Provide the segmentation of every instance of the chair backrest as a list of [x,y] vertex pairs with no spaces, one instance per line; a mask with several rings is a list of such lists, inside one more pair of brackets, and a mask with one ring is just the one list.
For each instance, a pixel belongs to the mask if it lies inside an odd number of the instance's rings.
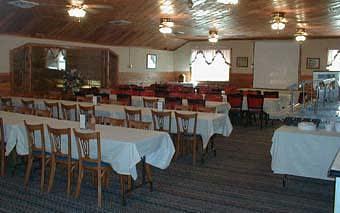
[[[164,131],[170,133],[171,129],[171,120],[172,112],[170,111],[159,111],[151,110],[153,122],[154,130],[159,131]],[[166,124],[167,123],[169,124]]]
[[79,110],[80,114],[84,114],[89,115],[91,114],[95,116],[95,107],[94,105],[86,106],[79,105]]
[[128,123],[128,127],[131,128],[142,129],[149,130],[151,126],[151,122],[147,122],[132,120],[131,119]]
[[48,102],[44,101],[45,106],[47,109],[48,110],[51,112],[53,118],[54,114],[55,111],[58,119],[60,118],[59,113],[59,103],[57,102]]
[[263,110],[264,96],[262,95],[247,95],[247,102],[248,110],[254,109],[259,110]]
[[74,118],[77,122],[78,119],[77,106],[76,104],[68,105],[66,105],[62,103],[61,102],[61,107],[64,121],[65,120],[72,120],[72,113],[73,111]]
[[[25,124],[28,142],[29,148],[29,155],[32,155],[33,151],[41,151],[44,156],[45,150],[45,142],[44,125],[42,124],[28,124],[25,119],[24,121],[24,125]],[[40,147],[37,146],[37,142],[40,141]]]
[[71,160],[72,151],[71,148],[71,129],[69,128],[63,128],[61,129],[57,128],[53,128],[48,125],[47,126],[48,132],[50,140],[51,150],[52,155],[64,157],[66,156],[68,160]]
[[175,109],[176,105],[182,105],[182,98],[180,97],[172,96],[169,96],[165,97],[165,105],[167,109]]
[[194,136],[196,136],[197,119],[198,113],[184,114],[176,112],[175,113],[176,122],[177,128],[177,134],[183,134],[185,135],[190,134]]
[[[99,132],[95,132],[87,133],[78,132],[77,130],[73,129],[77,144],[78,155],[79,161],[79,166],[83,166],[82,165],[84,161],[86,162],[97,163],[97,167],[101,167],[101,151],[100,134]],[[93,148],[94,147],[98,148],[97,149],[97,154],[94,158],[92,154],[91,156],[91,148]],[[91,146],[91,142],[92,143],[96,144],[93,146]]]
[[76,101],[79,102],[88,102],[92,103],[93,100],[92,97],[81,96],[77,96]]
[[16,112],[19,113],[23,114],[32,115],[34,114],[34,109],[32,108],[28,108],[30,107],[22,106],[24,107],[20,107],[16,109]]
[[36,110],[35,109],[34,114],[38,116],[51,118],[52,117],[52,113],[48,110]]
[[13,106],[3,105],[2,107],[1,105],[1,110],[9,112],[14,112],[15,111],[15,107]]
[[4,105],[8,106],[13,106],[12,101],[12,99],[10,98],[6,98],[2,97],[1,99],[1,103],[3,107]]
[[205,107],[205,100],[203,99],[194,99],[188,98],[187,100],[188,102],[189,107],[190,105],[191,110],[195,111],[200,107]]
[[123,119],[119,119],[108,117],[103,117],[103,124],[105,125],[118,126],[125,127],[125,120]]
[[243,95],[239,94],[229,94],[231,95],[227,95],[227,100],[231,107],[232,108],[236,109],[240,109],[241,111],[242,107],[243,99]]
[[302,104],[305,97],[305,101],[307,101],[308,97],[308,93],[306,92],[300,92],[299,95],[298,99],[298,103]]
[[129,121],[133,120],[137,121],[141,121],[142,119],[142,114],[141,109],[135,109],[137,110],[124,108],[125,112],[126,122],[127,126],[129,126]]
[[1,169],[0,171],[0,175],[3,176],[4,176],[5,172],[5,148],[4,129],[3,120],[4,119],[0,118],[0,167],[1,165],[0,169]]
[[212,113],[216,113],[216,107],[198,107],[196,110],[196,111],[201,112]]
[[143,97],[143,103],[144,107],[149,108],[157,108],[157,106],[158,98],[147,98]]
[[224,102],[223,101],[223,96],[221,95],[212,94],[208,94],[205,96],[205,100],[208,101]]
[[263,94],[264,94],[264,98],[279,98],[279,92],[277,91],[264,91]]
[[131,95],[127,94],[117,94],[117,103],[121,105],[131,106]]
[[27,100],[21,99],[21,100],[23,107],[34,109],[34,100]]

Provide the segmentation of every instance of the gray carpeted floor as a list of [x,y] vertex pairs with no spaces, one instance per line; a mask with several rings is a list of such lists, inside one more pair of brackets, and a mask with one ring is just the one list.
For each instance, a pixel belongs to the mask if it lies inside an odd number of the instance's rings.
[[104,205],[103,209],[97,209],[96,196],[96,188],[91,184],[89,179],[83,184],[80,198],[67,197],[65,191],[65,180],[61,171],[57,175],[53,193],[40,193],[39,186],[39,171],[35,171],[27,191],[23,186],[23,172],[19,170],[16,176],[8,176],[0,179],[0,212],[93,212],[97,211],[114,212],[254,212],[333,212],[334,182],[288,176],[288,188],[282,188],[282,177],[271,172],[271,160],[270,151],[273,128],[267,128],[261,129],[253,127],[236,127],[229,138],[220,137],[216,138],[217,157],[210,156],[204,165],[199,164],[192,168],[190,156],[172,163],[167,170],[153,169],[154,185],[154,192],[149,192],[147,187],[139,188],[129,195],[126,207],[121,207],[120,202],[118,178],[115,174],[110,182],[110,189],[104,189],[103,195],[104,199]]

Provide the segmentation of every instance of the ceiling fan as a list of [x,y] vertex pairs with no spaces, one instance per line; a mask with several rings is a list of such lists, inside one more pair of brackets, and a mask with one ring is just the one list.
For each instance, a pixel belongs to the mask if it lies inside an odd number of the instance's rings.
[[96,10],[101,9],[112,9],[114,8],[110,5],[102,4],[85,4],[85,1],[83,0],[71,0],[68,2],[70,3],[66,5],[60,4],[53,4],[41,2],[39,2],[39,5],[42,6],[62,7],[66,8],[69,15],[69,16],[79,18],[83,18],[86,14],[88,12],[93,13],[97,13],[98,11]]

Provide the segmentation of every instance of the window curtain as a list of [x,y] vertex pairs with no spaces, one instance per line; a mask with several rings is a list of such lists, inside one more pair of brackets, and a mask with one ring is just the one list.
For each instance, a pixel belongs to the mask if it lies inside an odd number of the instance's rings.
[[327,69],[331,71],[340,71],[340,50],[334,49],[332,50],[328,50],[328,56],[327,65]]
[[190,64],[191,68],[191,76],[193,81],[229,81],[230,58],[231,53],[230,49],[221,50],[211,49],[203,50],[193,49],[192,51]]

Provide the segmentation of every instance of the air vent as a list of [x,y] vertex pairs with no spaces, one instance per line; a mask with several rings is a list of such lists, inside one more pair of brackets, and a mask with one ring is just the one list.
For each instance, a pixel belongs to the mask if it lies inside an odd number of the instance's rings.
[[13,1],[9,1],[8,4],[13,5],[13,6],[26,9],[36,7],[34,6],[39,6],[39,3],[35,2],[28,1],[24,0],[15,0]]
[[110,24],[114,25],[118,25],[118,26],[131,24],[131,22],[126,20],[113,20],[109,22]]

